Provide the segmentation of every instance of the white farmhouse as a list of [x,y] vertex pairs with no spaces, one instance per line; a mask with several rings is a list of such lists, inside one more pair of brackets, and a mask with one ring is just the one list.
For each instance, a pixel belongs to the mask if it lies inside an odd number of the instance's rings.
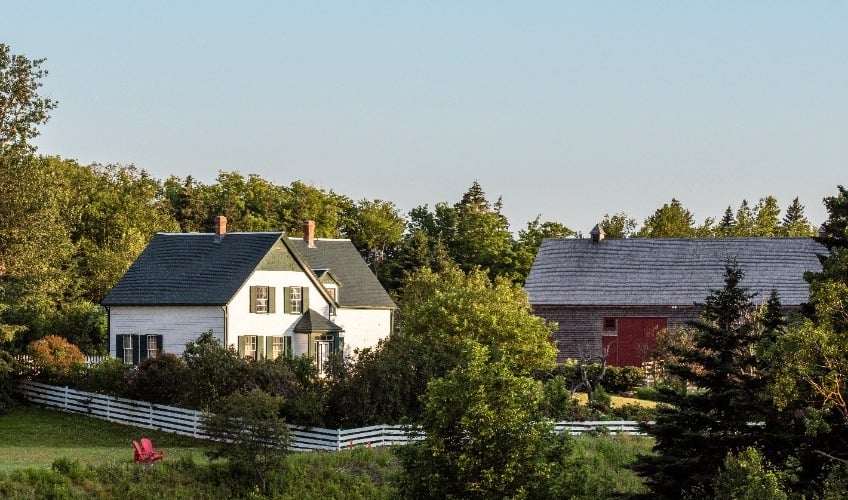
[[320,371],[331,353],[352,353],[354,349],[372,346],[391,333],[395,305],[349,240],[314,238],[314,221],[304,223],[304,238],[290,238],[279,232],[226,232],[226,217],[218,216],[215,233],[158,233],[102,302],[108,311],[110,351],[128,363],[135,363],[163,352],[182,354],[187,342],[196,340],[202,333],[209,331],[224,345],[236,347],[240,355],[253,358],[274,358],[284,354],[313,356]]

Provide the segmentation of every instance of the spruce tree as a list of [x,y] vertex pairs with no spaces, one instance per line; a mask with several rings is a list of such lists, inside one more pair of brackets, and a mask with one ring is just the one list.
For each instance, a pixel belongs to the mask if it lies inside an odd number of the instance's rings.
[[657,455],[640,457],[635,467],[638,473],[646,478],[654,498],[679,498],[683,495],[710,496],[713,478],[722,464],[728,452],[737,452],[755,444],[762,432],[761,428],[748,423],[763,421],[763,412],[755,363],[755,345],[759,337],[760,327],[754,314],[753,295],[739,285],[745,274],[733,260],[725,265],[724,288],[710,293],[703,304],[702,319],[688,323],[694,332],[692,346],[672,348],[675,360],[667,366],[666,371],[676,383],[660,389],[660,403],[656,423],[643,428],[656,439],[654,450]]

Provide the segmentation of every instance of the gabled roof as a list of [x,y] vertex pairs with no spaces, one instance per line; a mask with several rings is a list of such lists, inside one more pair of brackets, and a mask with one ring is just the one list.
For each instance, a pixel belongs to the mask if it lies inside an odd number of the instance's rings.
[[547,239],[543,241],[525,285],[532,305],[690,305],[703,302],[709,291],[723,288],[724,264],[728,258],[735,259],[746,274],[741,285],[758,294],[754,301],[765,302],[773,289],[777,289],[782,305],[800,305],[809,299],[808,285],[803,278],[804,272],[822,270],[817,255],[827,253],[826,249],[811,238],[722,238],[700,239],[607,239],[594,243],[588,239]]
[[219,237],[212,233],[158,233],[102,302],[103,306],[151,306],[156,305],[199,306],[227,304],[277,242],[281,241],[318,287],[319,279],[311,269],[330,270],[330,274],[339,284],[339,302],[340,307],[395,308],[394,303],[349,240],[316,240],[316,248],[307,248],[306,242],[297,238],[287,238],[280,232],[231,232]]
[[331,273],[340,283],[338,302],[341,307],[358,308],[396,308],[394,303],[360,255],[350,240],[328,239],[315,239],[313,248],[308,247],[307,243],[302,238],[288,238],[288,244],[304,259],[311,269],[329,269]]
[[297,333],[321,333],[340,332],[344,330],[341,327],[329,320],[319,313],[311,309],[304,313],[295,325],[293,331]]
[[219,237],[211,233],[158,233],[102,302],[103,306],[123,305],[226,305],[272,247],[283,235],[279,232],[239,233],[235,232]]

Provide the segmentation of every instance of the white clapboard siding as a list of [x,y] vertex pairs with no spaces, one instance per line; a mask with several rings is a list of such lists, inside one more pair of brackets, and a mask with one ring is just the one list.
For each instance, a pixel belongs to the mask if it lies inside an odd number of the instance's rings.
[[[21,379],[16,390],[33,403],[136,427],[159,430],[206,439],[201,427],[203,412],[166,405],[162,405],[70,389]],[[424,438],[423,432],[417,427],[401,425],[379,425],[343,430],[289,425],[290,436],[289,449],[293,451],[335,451],[360,446],[374,447],[381,446],[404,445]],[[558,433],[567,432],[572,435],[579,435],[588,432],[605,432],[613,435],[618,434],[643,435],[635,421],[587,421],[583,422],[557,422],[554,429]]]

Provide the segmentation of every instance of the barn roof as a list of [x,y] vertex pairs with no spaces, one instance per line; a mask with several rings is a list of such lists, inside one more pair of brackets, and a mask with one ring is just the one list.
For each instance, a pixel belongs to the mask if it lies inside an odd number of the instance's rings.
[[772,289],[777,289],[782,305],[799,305],[809,299],[808,283],[802,278],[805,271],[820,271],[821,267],[817,255],[827,253],[826,249],[811,238],[767,238],[653,239],[632,238],[628,239],[604,239],[596,243],[588,239],[544,239],[525,285],[532,305],[689,305],[703,301],[709,292],[723,287],[724,262],[734,258],[746,274],[741,285],[758,294],[754,302],[766,301]]

